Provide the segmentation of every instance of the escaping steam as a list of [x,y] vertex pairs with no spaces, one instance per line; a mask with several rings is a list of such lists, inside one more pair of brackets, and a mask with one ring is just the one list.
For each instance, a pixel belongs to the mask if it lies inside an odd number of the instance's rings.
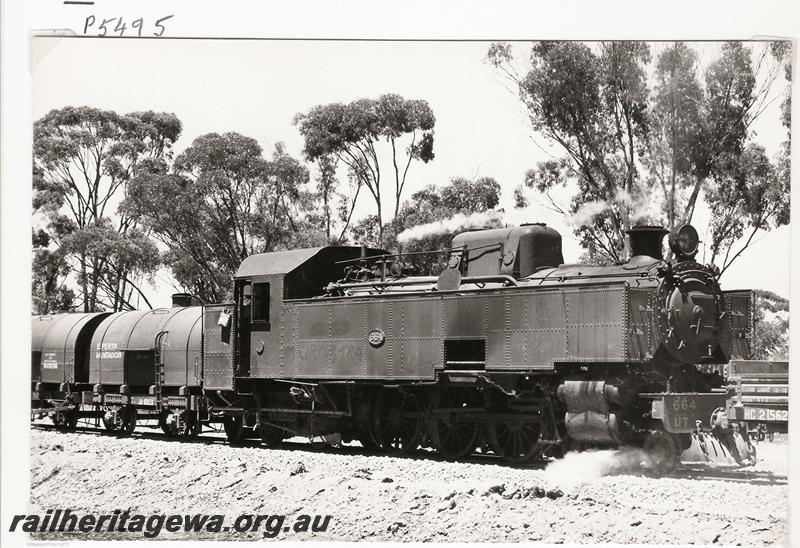
[[479,228],[483,228],[487,226],[501,226],[503,221],[503,211],[488,211],[469,214],[469,215],[458,213],[448,219],[415,226],[405,230],[398,235],[397,239],[399,243],[404,244],[412,240],[415,240],[434,235],[447,234],[463,230]]
[[[633,196],[623,189],[619,189],[614,195],[614,203],[620,208],[626,208],[629,213],[629,220],[632,225],[644,221],[658,219],[661,215],[661,210],[658,200],[657,193],[646,193],[637,197]],[[608,201],[597,200],[583,203],[578,210],[570,216],[566,217],[567,224],[577,227],[589,224],[595,216],[602,213],[611,207]]]
[[[458,213],[447,219],[415,226],[405,230],[397,235],[398,242],[402,244],[434,235],[451,234],[459,231],[479,228],[504,226],[508,224],[517,224],[516,217],[522,222],[531,221],[532,211],[528,207],[515,209],[508,213],[498,210],[468,214]],[[657,219],[662,215],[657,193],[651,193],[636,197],[623,190],[618,190],[614,197],[615,206],[627,208],[631,225],[644,221]],[[574,214],[564,216],[566,224],[576,227],[587,225],[597,216],[612,207],[609,202],[598,200],[584,203]]]
[[568,452],[564,458],[556,460],[549,464],[544,472],[545,479],[557,485],[563,489],[570,488],[591,480],[610,475],[627,474],[633,474],[641,472],[643,463],[646,462],[646,454],[642,449],[631,447],[623,447],[618,449],[598,450],[591,450],[580,452]]
[[567,224],[577,226],[575,227],[586,225],[596,216],[608,209],[608,203],[603,201],[592,201],[582,204],[578,210],[570,216],[565,217]]

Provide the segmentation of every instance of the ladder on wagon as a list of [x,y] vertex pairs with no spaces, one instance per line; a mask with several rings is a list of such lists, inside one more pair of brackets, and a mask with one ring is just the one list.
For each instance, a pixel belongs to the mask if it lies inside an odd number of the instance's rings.
[[162,347],[164,340],[169,331],[160,331],[155,338],[154,351],[155,373],[154,395],[155,399],[155,407],[160,414],[163,410],[162,395],[162,388],[165,381],[165,370]]

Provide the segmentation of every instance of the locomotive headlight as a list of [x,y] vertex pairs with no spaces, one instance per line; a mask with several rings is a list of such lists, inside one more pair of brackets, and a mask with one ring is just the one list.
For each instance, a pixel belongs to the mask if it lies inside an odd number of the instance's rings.
[[695,228],[688,224],[685,224],[674,230],[670,236],[670,247],[679,260],[691,259],[696,255],[699,245],[699,236]]

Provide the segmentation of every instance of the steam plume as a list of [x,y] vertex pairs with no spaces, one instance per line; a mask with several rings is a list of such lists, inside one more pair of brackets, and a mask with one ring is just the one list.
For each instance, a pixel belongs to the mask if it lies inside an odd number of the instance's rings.
[[[622,189],[618,189],[614,197],[614,203],[618,206],[627,208],[629,212],[629,219],[632,224],[644,220],[658,218],[661,213],[658,202],[657,193],[646,193],[637,197]],[[566,218],[567,223],[576,227],[585,225],[590,223],[594,217],[611,208],[609,202],[600,200],[583,203],[575,213]]]
[[503,211],[487,211],[474,213],[467,215],[460,213],[454,215],[448,219],[415,226],[400,233],[397,237],[399,243],[404,244],[412,240],[415,240],[434,235],[453,233],[462,230],[486,227],[488,225],[496,226],[502,224],[503,215]]
[[564,489],[574,487],[582,483],[605,476],[629,473],[638,473],[642,471],[642,464],[645,460],[646,456],[644,451],[638,448],[628,447],[623,447],[618,449],[598,450],[591,450],[580,452],[569,452],[564,457],[549,464],[544,473],[546,479]]

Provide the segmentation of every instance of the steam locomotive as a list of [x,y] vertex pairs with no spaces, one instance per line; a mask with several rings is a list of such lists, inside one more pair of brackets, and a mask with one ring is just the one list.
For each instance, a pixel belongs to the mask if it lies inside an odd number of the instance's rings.
[[607,266],[564,264],[560,233],[536,222],[516,227],[462,232],[453,238],[447,265],[438,276],[410,276],[401,257],[379,249],[349,246],[289,250],[248,256],[233,277],[233,302],[191,306],[191,295],[176,294],[171,308],[143,311],[36,316],[32,322],[32,418],[50,417],[59,428],[73,429],[81,418],[126,435],[138,425],[157,424],[171,436],[195,436],[206,427],[222,428],[231,444],[252,437],[271,447],[293,436],[360,442],[365,448],[397,455],[430,446],[446,459],[460,459],[477,450],[494,452],[510,463],[521,463],[569,449],[627,445],[643,447],[651,470],[668,473],[680,460],[742,466],[754,463],[755,452],[736,406],[727,398],[729,390],[722,367],[750,356],[754,324],[752,291],[721,291],[716,271],[695,261],[699,241],[696,229],[686,224],[669,235],[670,260],[663,257],[664,228],[644,226],[629,230],[631,257],[625,262]]

